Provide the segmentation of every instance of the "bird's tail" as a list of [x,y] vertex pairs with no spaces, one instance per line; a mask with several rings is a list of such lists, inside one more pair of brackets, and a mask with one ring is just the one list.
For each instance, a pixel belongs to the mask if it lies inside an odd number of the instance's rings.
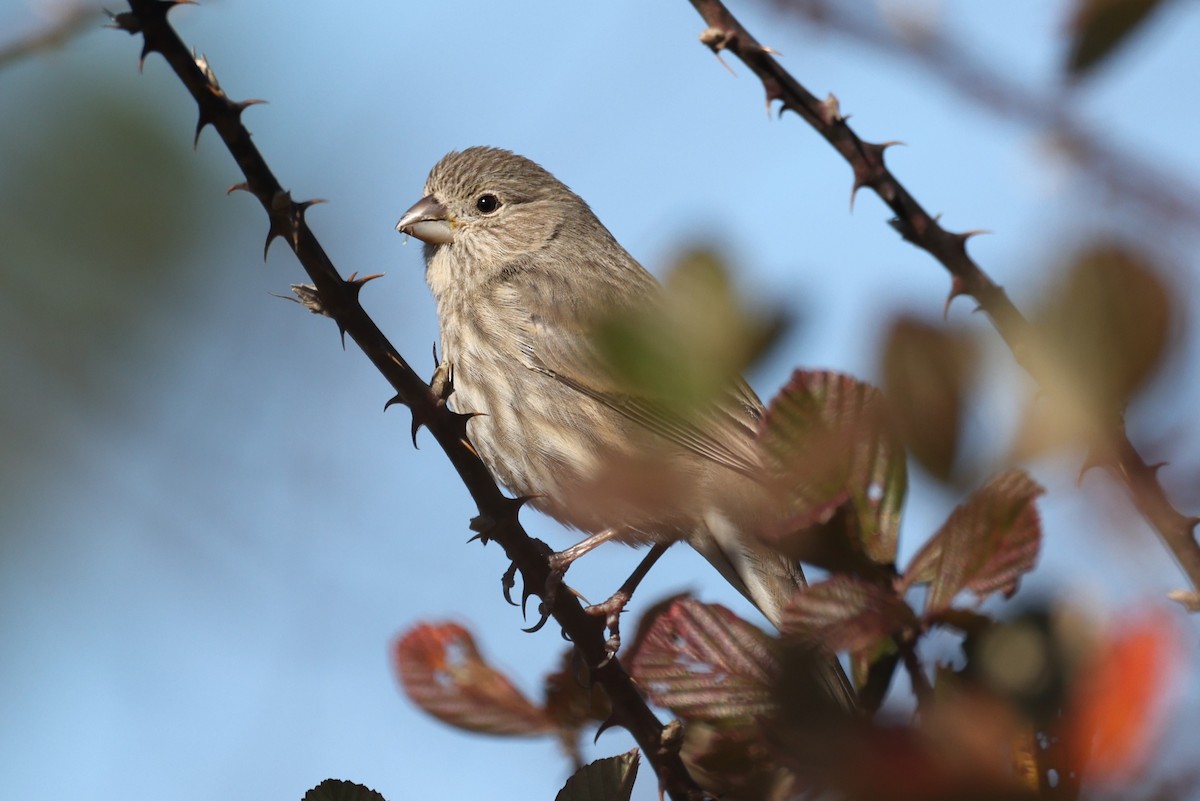
[[[798,589],[808,585],[799,565],[784,555],[746,536],[722,530],[722,521],[708,521],[712,535],[692,544],[721,574],[728,582],[761,611],[777,630],[781,628],[784,610]],[[831,655],[821,667],[823,682],[831,695],[848,709],[853,709],[856,704],[853,688],[838,659]]]

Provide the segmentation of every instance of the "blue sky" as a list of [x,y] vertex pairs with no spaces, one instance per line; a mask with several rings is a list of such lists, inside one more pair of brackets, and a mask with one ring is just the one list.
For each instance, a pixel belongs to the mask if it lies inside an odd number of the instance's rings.
[[[192,245],[161,266],[190,276],[187,290],[156,309],[138,345],[106,368],[102,398],[64,393],[20,356],[31,330],[1,321],[3,366],[31,419],[53,419],[53,437],[4,474],[19,501],[0,513],[0,709],[0,752],[12,797],[297,798],[327,776],[363,781],[389,797],[554,797],[568,770],[552,741],[499,741],[459,734],[424,716],[399,694],[387,656],[393,637],[420,620],[466,621],[487,653],[533,694],[563,648],[556,631],[522,635],[520,616],[500,599],[501,551],[465,544],[474,507],[430,438],[411,449],[405,409],[381,412],[388,388],[352,345],[344,353],[332,325],[272,296],[304,278],[289,251],[277,244],[261,264],[265,217],[247,194],[223,195],[240,176],[210,130],[193,157]],[[737,63],[732,77],[696,39],[704,25],[688,3],[360,3],[320,13],[275,0],[244,4],[216,1],[172,15],[185,41],[206,55],[231,97],[269,99],[245,117],[272,169],[297,196],[329,198],[309,219],[342,272],[387,273],[364,292],[364,305],[409,361],[428,372],[437,323],[422,277],[421,248],[393,232],[397,216],[419,197],[427,169],[446,151],[480,143],[508,147],[539,161],[584,197],[623,244],[655,273],[697,240],[725,251],[748,298],[787,304],[802,320],[750,379],[769,398],[796,366],[832,368],[877,381],[879,340],[898,311],[938,318],[949,282],[940,267],[893,234],[883,204],[865,192],[849,212],[850,169],[796,117],[768,118],[758,82]],[[904,141],[888,161],[913,193],[951,229],[989,228],[970,250],[1023,308],[1034,308],[1075,243],[1142,224],[1055,158],[1043,132],[984,110],[921,69],[747,2],[732,8],[818,97],[832,91],[864,139]],[[1093,474],[1076,489],[1077,453],[1028,465],[1050,491],[1042,505],[1048,546],[1029,587],[1110,611],[1158,599],[1183,579],[1108,480]],[[1200,183],[1199,123],[1191,77],[1200,73],[1200,11],[1176,2],[1065,105],[1108,140],[1141,155],[1181,183]],[[195,112],[161,58],[136,71],[137,43],[119,32],[95,30],[58,51],[0,72],[0,109],[22,109],[27,131],[65,116],[71,88],[103,87],[156,118],[167,141],[188,152]],[[1055,95],[1065,4],[1024,1],[998,3],[885,3],[889,9],[933,11],[963,46],[1035,91]],[[1174,492],[1195,491],[1195,423],[1194,334],[1184,332],[1179,378],[1161,381],[1164,396],[1132,409],[1130,430],[1177,461],[1163,479]],[[971,443],[996,452],[1014,428],[1027,385],[982,317],[957,301],[949,322],[976,330],[992,364],[967,426]],[[674,548],[641,591],[646,602],[683,588],[753,614],[698,556]],[[902,559],[944,518],[957,499],[917,476],[902,536]],[[572,568],[571,585],[598,600],[636,563],[639,554],[613,545]],[[1182,268],[1171,276],[1179,298],[1195,298],[1196,229],[1163,232],[1155,245]],[[7,36],[36,26],[43,4],[9,3],[0,12]],[[528,529],[557,547],[572,540],[550,520],[528,513]],[[3,124],[9,152],[33,159],[39,143]],[[1195,681],[1181,686],[1175,727],[1200,708]],[[625,752],[630,740],[622,732],[604,734],[593,756]],[[38,266],[0,263],[7,281]],[[0,213],[12,213],[21,195],[5,188]],[[636,797],[655,798],[653,783],[642,781]],[[1189,644],[1196,628],[1178,616]]]

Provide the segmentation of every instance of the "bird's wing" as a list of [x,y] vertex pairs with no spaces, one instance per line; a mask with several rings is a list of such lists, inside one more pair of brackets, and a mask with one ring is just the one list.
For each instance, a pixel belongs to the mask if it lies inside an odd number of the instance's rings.
[[[513,295],[507,300],[522,309],[520,338],[523,358],[528,367],[605,406],[671,442],[706,459],[747,475],[759,475],[761,463],[755,443],[758,422],[764,412],[760,401],[747,384],[739,378],[712,404],[683,416],[668,404],[632,391],[613,375],[595,346],[592,332],[578,322],[587,315],[564,310],[552,302],[554,279],[536,275],[537,270],[511,273],[500,292]],[[615,311],[621,308],[620,298],[645,299],[645,292],[661,292],[659,285],[638,266],[639,276],[623,276],[645,284],[636,293],[602,281],[587,287],[571,286],[574,297],[587,296],[589,307]]]

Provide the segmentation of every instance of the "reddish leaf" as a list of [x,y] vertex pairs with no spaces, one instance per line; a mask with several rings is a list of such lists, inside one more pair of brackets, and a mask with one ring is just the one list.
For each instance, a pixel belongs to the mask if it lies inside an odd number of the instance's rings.
[[639,757],[638,750],[635,748],[624,754],[594,761],[576,771],[568,780],[556,797],[556,801],[626,801],[630,799],[637,772]]
[[655,703],[668,708],[685,720],[719,720],[767,713],[773,708],[771,687],[778,673],[779,665],[773,642],[760,630],[741,620],[726,608],[687,599],[678,601],[656,618],[640,636],[629,663],[631,673]]
[[408,697],[426,712],[444,722],[469,731],[501,735],[530,736],[554,731],[554,725],[545,712],[530,701],[503,675],[485,662],[467,630],[455,624],[421,624],[409,631],[395,644],[394,657],[400,680]]
[[998,590],[1010,595],[1015,590],[1021,576],[1034,566],[1040,545],[1041,528],[1034,500],[1045,491],[1022,470],[1010,470],[1000,475],[971,495],[964,504],[957,507],[942,527],[914,558],[903,578],[902,589],[923,581],[931,584],[925,608],[926,617],[935,616],[949,607],[954,598],[963,590],[970,589],[980,598]]
[[772,401],[760,426],[759,440],[770,465],[772,477],[788,504],[790,523],[767,537],[786,554],[812,549],[806,539],[812,526],[840,507],[853,510],[853,524],[840,527],[856,536],[855,547],[877,565],[894,562],[901,507],[906,489],[905,455],[887,427],[881,392],[848,376],[830,372],[796,371],[791,380]]
[[816,643],[832,651],[861,651],[874,649],[884,640],[903,628],[917,625],[917,616],[895,591],[854,577],[841,575],[811,586],[797,593],[784,612],[782,630],[785,635]]
[[384,801],[383,795],[362,785],[343,780],[327,779],[305,794],[303,801]]
[[1176,633],[1165,615],[1148,614],[1125,626],[1108,637],[1089,658],[1082,670],[1068,718],[1068,736],[1074,752],[1075,764],[1087,767],[1088,775],[1103,780],[1117,780],[1133,777],[1144,764],[1151,751],[1156,714],[1162,710],[1170,690],[1170,679],[1179,654]]

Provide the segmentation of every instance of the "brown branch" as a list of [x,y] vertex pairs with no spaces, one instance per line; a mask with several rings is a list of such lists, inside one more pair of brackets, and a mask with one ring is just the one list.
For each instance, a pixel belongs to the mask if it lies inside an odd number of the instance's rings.
[[72,6],[60,10],[55,19],[45,28],[0,46],[0,70],[26,57],[62,46],[69,40],[86,31],[102,19],[102,9],[98,4],[79,2]]
[[[233,187],[252,193],[266,210],[270,221],[267,246],[277,237],[288,243],[315,285],[316,298],[308,291],[306,304],[333,318],[344,335],[348,334],[395,389],[396,399],[411,408],[415,426],[426,426],[450,459],[476,503],[480,514],[472,524],[484,540],[498,541],[521,574],[527,588],[545,588],[549,574],[549,547],[526,534],[516,516],[523,502],[505,497],[464,436],[469,416],[455,414],[407,364],[361,307],[358,292],[370,278],[343,280],[305,221],[305,212],[312,202],[295,202],[277,181],[241,121],[241,113],[256,101],[233,102],[225,95],[203,58],[194,59],[167,21],[167,12],[179,3],[168,0],[129,0],[131,11],[114,16],[112,26],[143,37],[142,61],[152,52],[161,53],[198,104],[197,138],[206,125],[213,125],[247,180]],[[607,653],[602,619],[587,614],[572,593],[560,592],[549,611],[591,667],[591,677],[605,689],[614,710],[612,721],[630,731],[658,776],[661,787],[675,799],[698,799],[706,796],[689,774],[657,719],[618,660]]]
[[1136,203],[1155,221],[1168,220],[1195,228],[1200,226],[1200,191],[1177,173],[1168,174],[1097,135],[1071,111],[1071,107],[1060,94],[1041,94],[1018,83],[1004,71],[986,63],[935,30],[923,28],[900,33],[884,24],[874,24],[862,14],[849,10],[853,3],[823,0],[774,0],[773,4],[825,30],[831,31],[890,55],[911,60],[955,90],[1007,121],[1015,120],[1047,131],[1070,159],[1116,198]]
[[[768,102],[779,101],[783,109],[797,113],[841,154],[854,171],[853,192],[869,186],[896,215],[891,223],[905,239],[934,256],[951,275],[951,289],[947,302],[962,294],[975,298],[1019,363],[1047,390],[1062,382],[1050,374],[1050,362],[1042,356],[1034,329],[1003,291],[967,254],[966,241],[976,232],[952,233],[944,229],[909,193],[884,164],[884,152],[888,145],[863,142],[849,126],[832,94],[823,102],[809,92],[741,25],[720,0],[690,0],[708,26],[700,38],[716,54],[725,49],[739,58],[763,82]],[[1159,535],[1195,589],[1200,589],[1200,549],[1193,532],[1200,519],[1187,517],[1174,508],[1158,480],[1155,467],[1147,465],[1127,437],[1120,417],[1093,446],[1092,463],[1105,466],[1125,484],[1136,507]]]

